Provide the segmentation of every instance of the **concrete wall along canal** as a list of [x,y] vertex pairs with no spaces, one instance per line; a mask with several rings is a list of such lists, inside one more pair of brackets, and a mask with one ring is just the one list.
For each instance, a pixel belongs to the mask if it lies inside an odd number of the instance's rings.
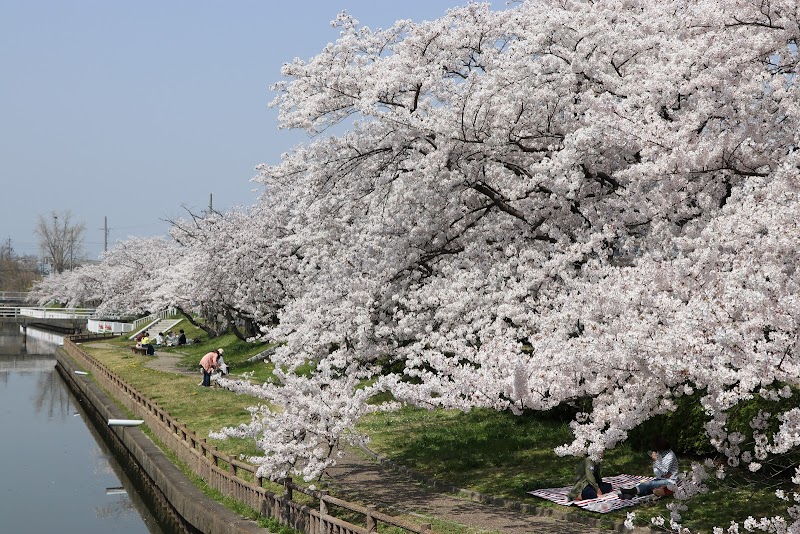
[[[181,532],[226,534],[265,533],[255,522],[243,519],[215,501],[205,496],[166,456],[139,428],[109,427],[126,453],[132,456],[153,485],[174,510],[180,519],[176,529]],[[83,353],[75,343],[65,340],[65,350],[59,349],[56,354],[59,371],[76,394],[88,401],[103,420],[128,418],[125,413],[108,397],[98,385],[87,376],[74,373],[82,370],[67,353],[72,355]],[[114,381],[86,365],[78,355],[77,359],[101,386],[113,393],[130,410],[134,404],[124,395],[118,395],[119,387]],[[158,427],[152,417],[143,418],[154,433],[164,440],[164,432],[157,432]]]

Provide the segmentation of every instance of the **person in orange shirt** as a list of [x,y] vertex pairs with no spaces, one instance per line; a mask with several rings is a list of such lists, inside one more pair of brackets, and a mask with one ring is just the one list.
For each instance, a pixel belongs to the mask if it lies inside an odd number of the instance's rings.
[[225,352],[220,348],[206,354],[201,358],[200,363],[203,373],[203,382],[199,385],[206,387],[210,387],[210,378],[213,371],[219,368],[219,362],[220,356]]

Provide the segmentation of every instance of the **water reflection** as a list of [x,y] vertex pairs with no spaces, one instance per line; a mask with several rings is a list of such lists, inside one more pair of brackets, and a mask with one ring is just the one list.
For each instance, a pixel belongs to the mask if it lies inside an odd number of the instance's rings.
[[52,353],[54,346],[63,346],[63,334],[50,332],[31,327],[25,328],[21,327],[20,331],[25,339],[27,353]]
[[[2,450],[2,476],[0,480],[0,532],[79,532],[89,534],[111,532],[138,534],[148,533],[164,534],[142,501],[134,485],[90,422],[82,404],[71,394],[56,371],[53,353],[57,345],[47,342],[45,336],[22,336],[15,325],[1,325],[0,330],[0,425],[3,429]],[[108,493],[106,488],[123,488],[121,492]]]
[[25,327],[11,323],[2,323],[0,326],[0,356],[22,356],[30,354],[37,355],[47,355],[51,357],[56,346],[63,345],[63,334],[49,332],[32,327]]
[[25,344],[25,338],[19,334],[19,326],[14,323],[0,323],[0,356],[5,355],[16,355],[24,352],[23,348]]
[[37,373],[52,370],[55,365],[55,361],[52,354],[24,354],[6,355],[0,354],[0,373],[18,372],[21,373]]
[[34,407],[37,414],[46,416],[49,419],[59,418],[64,419],[71,413],[72,396],[64,386],[60,377],[56,372],[37,373],[37,388],[34,397]]
[[92,452],[93,474],[115,477],[121,484],[105,488],[106,501],[94,507],[95,515],[98,519],[135,521],[138,517],[143,519],[151,534],[162,534],[163,531],[147,507],[137,493],[137,487],[114,457],[112,453],[88,418],[81,403],[75,403],[76,411],[74,415],[79,416],[86,421],[86,425],[98,445]]
[[112,519],[119,519],[124,518],[130,515],[137,515],[138,513],[132,501],[126,496],[124,496],[108,504],[102,505],[95,508],[97,518]]

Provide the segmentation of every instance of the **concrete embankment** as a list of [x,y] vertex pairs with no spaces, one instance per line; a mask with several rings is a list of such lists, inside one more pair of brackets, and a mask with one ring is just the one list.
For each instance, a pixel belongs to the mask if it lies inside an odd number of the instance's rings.
[[96,422],[99,430],[111,438],[115,451],[128,455],[138,468],[139,474],[146,478],[153,492],[152,498],[166,507],[172,530],[176,532],[226,534],[263,533],[267,531],[254,522],[243,518],[203,494],[138,427],[107,427],[108,419],[127,419],[128,417],[102,389],[86,375],[76,375],[74,371],[83,371],[64,350],[58,349],[56,355],[58,370],[70,388],[85,404],[87,411]]

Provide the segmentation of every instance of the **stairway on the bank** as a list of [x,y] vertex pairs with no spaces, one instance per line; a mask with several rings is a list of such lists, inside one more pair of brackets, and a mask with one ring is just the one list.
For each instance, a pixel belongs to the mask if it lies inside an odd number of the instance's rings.
[[182,318],[178,318],[176,319],[171,318],[167,319],[159,319],[139,330],[132,335],[131,339],[135,338],[140,332],[146,331],[150,334],[149,338],[154,339],[156,335],[160,332],[165,334],[169,331],[176,325],[184,319]]

